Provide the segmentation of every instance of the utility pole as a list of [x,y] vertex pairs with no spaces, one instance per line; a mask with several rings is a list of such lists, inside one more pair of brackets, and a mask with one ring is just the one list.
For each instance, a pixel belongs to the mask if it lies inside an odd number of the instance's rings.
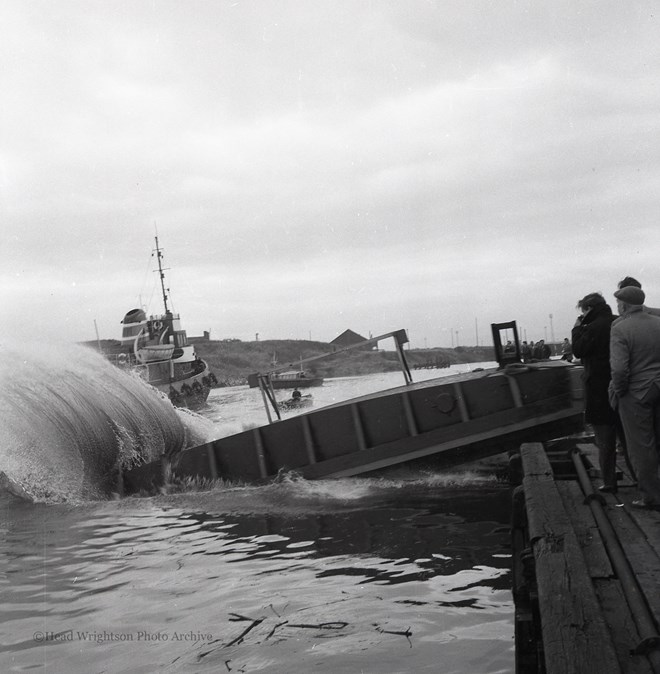
[[553,315],[551,312],[549,315],[550,326],[551,336],[551,340],[554,344],[555,340],[553,325]]
[[475,334],[476,346],[479,346],[478,324],[478,322],[476,316],[475,318]]
[[460,331],[456,330],[456,347],[460,346],[459,345],[459,332]]
[[451,343],[451,347],[454,348],[454,331],[453,326],[451,329],[450,327]]

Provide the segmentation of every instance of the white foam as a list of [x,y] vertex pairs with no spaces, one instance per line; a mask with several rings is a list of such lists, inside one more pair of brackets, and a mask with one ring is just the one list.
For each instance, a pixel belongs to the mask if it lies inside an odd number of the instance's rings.
[[3,439],[0,449],[0,470],[35,500],[58,501],[86,498],[101,498],[114,487],[111,483],[118,462],[132,465],[157,458],[162,454],[181,450],[185,439],[184,427],[169,401],[162,399],[153,388],[113,366],[103,357],[90,349],[75,344],[38,343],[3,344],[0,354],[0,433]]

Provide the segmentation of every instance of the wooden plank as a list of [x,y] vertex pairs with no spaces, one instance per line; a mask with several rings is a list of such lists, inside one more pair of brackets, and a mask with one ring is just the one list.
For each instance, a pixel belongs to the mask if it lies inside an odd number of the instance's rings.
[[521,447],[523,463],[535,472],[525,475],[523,481],[529,526],[530,541],[533,548],[546,670],[547,674],[581,674],[585,672],[614,673],[620,671],[614,648],[581,550],[555,483],[547,471],[549,467],[542,444],[530,443]]
[[627,508],[621,507],[608,508],[607,514],[642,591],[645,596],[651,612],[657,624],[660,624],[660,560],[656,551],[644,535],[639,523],[643,523],[644,528],[656,526],[660,523],[660,514],[652,511],[627,512]]
[[522,443],[520,450],[523,466],[523,472],[525,476],[543,475],[552,476],[553,473],[552,468],[542,443]]
[[660,560],[660,513],[653,511],[633,511],[632,515],[649,544]]
[[633,618],[627,606],[626,599],[619,582],[613,578],[609,580],[596,580],[595,589],[604,614],[614,648],[622,670],[629,674],[653,674],[653,669],[646,656],[642,655],[632,655],[631,651],[641,640]]
[[614,577],[614,573],[597,524],[594,519],[589,505],[585,503],[584,495],[578,483],[572,480],[556,481],[557,488],[563,502],[579,544],[591,578],[607,578]]

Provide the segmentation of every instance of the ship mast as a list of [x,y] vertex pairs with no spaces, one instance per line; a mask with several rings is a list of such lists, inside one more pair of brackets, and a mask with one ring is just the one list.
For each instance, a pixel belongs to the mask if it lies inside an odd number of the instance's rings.
[[160,278],[163,299],[165,312],[166,316],[170,314],[168,306],[168,297],[165,286],[164,281],[165,276],[164,271],[162,267],[162,253],[159,247],[158,238],[156,234],[155,238],[156,246],[156,252],[158,264],[158,270]]

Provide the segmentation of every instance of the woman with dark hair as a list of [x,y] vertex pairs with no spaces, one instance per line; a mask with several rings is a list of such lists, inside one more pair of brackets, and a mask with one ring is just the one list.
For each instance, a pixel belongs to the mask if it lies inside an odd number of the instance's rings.
[[584,368],[585,400],[585,421],[593,427],[595,442],[599,450],[600,471],[603,483],[599,490],[613,493],[617,491],[616,465],[617,413],[611,408],[608,398],[608,388],[610,377],[609,345],[611,324],[615,318],[610,307],[600,293],[590,293],[578,302],[577,307],[581,312],[572,330],[572,342],[573,354],[580,359]]

